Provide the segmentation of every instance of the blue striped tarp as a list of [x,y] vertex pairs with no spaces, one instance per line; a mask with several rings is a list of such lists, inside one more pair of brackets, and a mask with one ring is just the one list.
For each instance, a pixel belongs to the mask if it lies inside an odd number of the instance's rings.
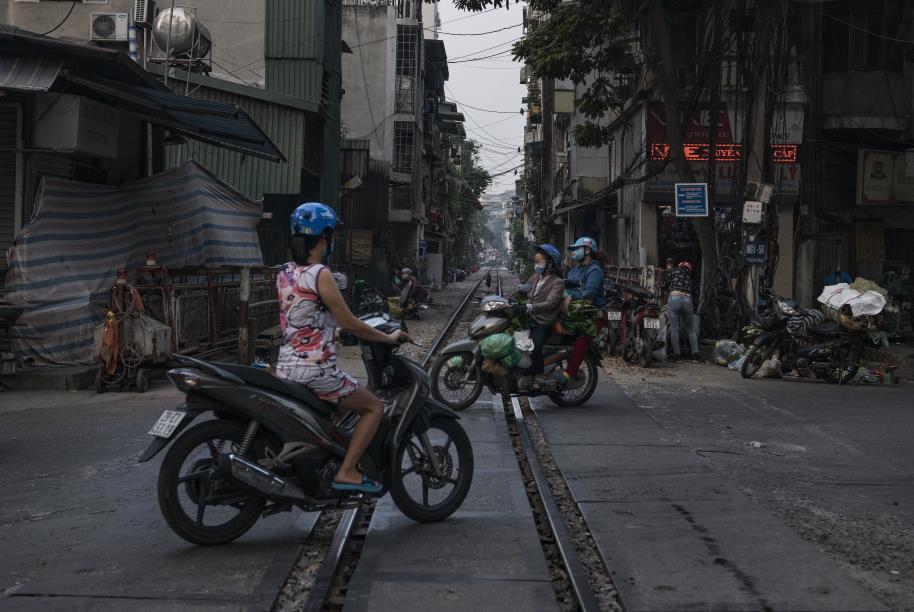
[[258,266],[263,265],[256,227],[262,215],[261,206],[242,195],[191,161],[161,174],[117,187],[46,177],[39,186],[32,220],[22,229],[9,252],[9,272],[5,283],[11,300],[27,308],[15,335],[41,337],[41,340],[16,339],[12,345],[21,363],[39,366],[95,363],[94,330],[102,321],[108,294],[119,268],[128,268],[128,273],[145,263],[147,250],[155,250],[159,264],[174,268],[189,266]]

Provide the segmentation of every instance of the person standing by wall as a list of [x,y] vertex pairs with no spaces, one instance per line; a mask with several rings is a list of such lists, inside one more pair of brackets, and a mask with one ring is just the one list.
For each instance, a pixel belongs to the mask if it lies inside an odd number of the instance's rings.
[[692,263],[683,260],[670,274],[669,281],[669,295],[667,303],[667,317],[669,321],[671,333],[672,355],[673,360],[680,359],[680,323],[684,327],[688,335],[692,360],[697,362],[700,356],[698,346],[698,339],[693,326],[694,310],[692,300],[693,283],[692,278]]

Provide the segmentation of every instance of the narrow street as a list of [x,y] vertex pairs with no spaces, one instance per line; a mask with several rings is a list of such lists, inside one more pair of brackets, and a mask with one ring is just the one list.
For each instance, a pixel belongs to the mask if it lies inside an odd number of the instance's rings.
[[[863,610],[914,609],[914,503],[907,432],[914,430],[914,415],[909,408],[910,387],[836,386],[790,380],[745,380],[725,368],[708,364],[663,364],[644,371],[608,357],[595,396],[582,408],[558,408],[543,397],[531,402],[549,449],[611,574],[626,610]],[[150,439],[145,433],[160,412],[183,399],[163,380],[148,393],[36,392],[4,393],[0,416],[3,498],[0,502],[1,608],[13,610],[267,610],[272,606],[317,515],[297,512],[269,517],[232,545],[204,549],[185,544],[166,527],[156,504],[157,459],[147,465],[134,462]],[[432,600],[436,610],[501,609],[572,610],[556,598],[558,593],[506,427],[501,399],[486,392],[474,406],[460,414],[474,446],[475,476],[470,495],[458,512],[441,524],[420,525],[402,516],[387,496],[375,510],[342,607],[347,610],[426,610]],[[430,335],[450,312],[446,305],[475,285],[476,277],[435,294],[442,306],[428,310],[416,325],[416,335]],[[355,348],[344,349],[343,368],[364,376]]]

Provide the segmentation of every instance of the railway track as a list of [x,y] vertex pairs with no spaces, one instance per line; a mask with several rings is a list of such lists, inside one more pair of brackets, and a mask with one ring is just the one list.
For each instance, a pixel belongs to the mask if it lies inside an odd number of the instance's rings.
[[[302,550],[289,578],[274,603],[272,610],[286,612],[294,611],[311,612],[342,609],[348,582],[354,572],[377,499],[366,497],[358,507],[346,509],[330,509],[322,511],[303,545]],[[485,279],[484,275],[465,295],[454,310],[420,362],[425,367],[453,335],[464,312],[482,286]],[[496,288],[501,291],[501,274],[496,270]]]
[[519,466],[539,533],[543,551],[553,575],[553,587],[562,610],[588,612],[624,610],[606,559],[594,541],[586,522],[561,472],[556,465],[535,415],[526,398],[503,397],[503,405]]

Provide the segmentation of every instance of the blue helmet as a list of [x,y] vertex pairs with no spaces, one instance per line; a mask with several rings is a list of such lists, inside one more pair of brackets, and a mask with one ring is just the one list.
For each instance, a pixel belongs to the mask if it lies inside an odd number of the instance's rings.
[[291,235],[320,236],[325,229],[332,229],[341,224],[332,208],[321,203],[311,202],[299,205],[291,215],[290,220]]
[[568,246],[568,250],[574,250],[581,247],[589,247],[591,251],[595,253],[599,251],[597,243],[593,238],[586,236],[582,236],[577,239],[572,245]]
[[552,260],[553,265],[557,267],[561,265],[562,256],[559,250],[554,245],[547,243],[539,245],[535,248],[536,251],[541,252]]

